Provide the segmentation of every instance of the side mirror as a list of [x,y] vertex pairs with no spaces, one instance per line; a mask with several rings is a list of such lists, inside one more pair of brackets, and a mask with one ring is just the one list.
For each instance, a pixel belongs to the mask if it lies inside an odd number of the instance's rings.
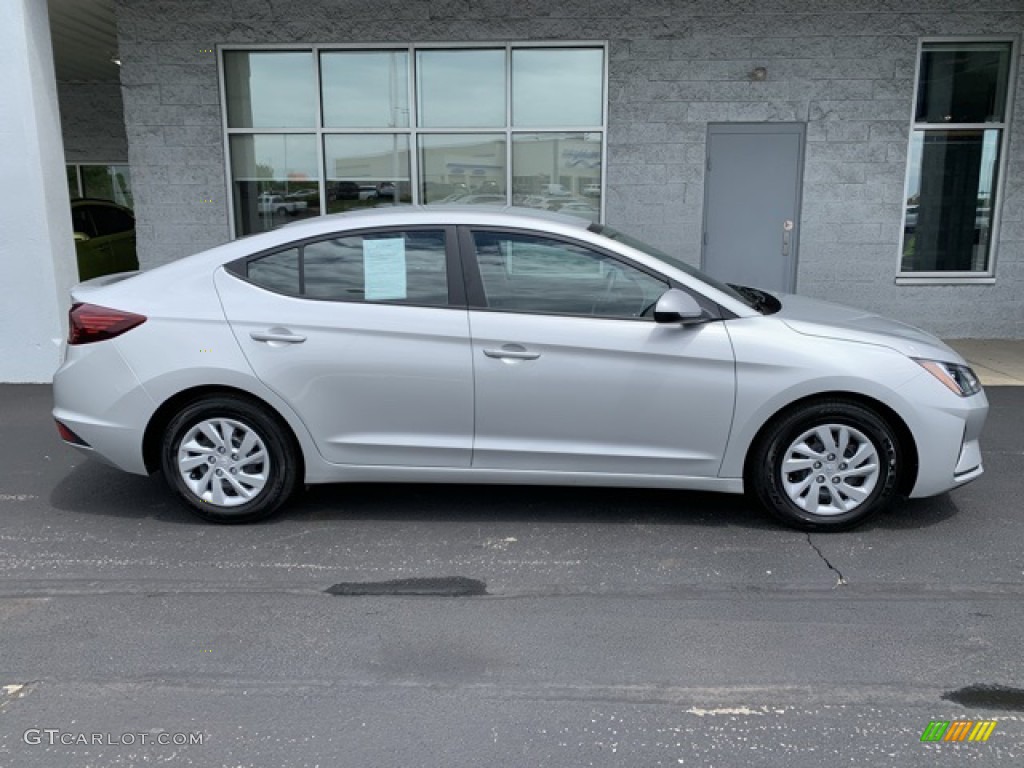
[[74,232],[74,242],[82,242],[87,241],[90,239],[89,235],[83,232]]
[[654,313],[655,322],[663,324],[675,323],[692,324],[703,321],[705,313],[695,299],[688,293],[678,289],[669,289],[660,297],[655,306]]

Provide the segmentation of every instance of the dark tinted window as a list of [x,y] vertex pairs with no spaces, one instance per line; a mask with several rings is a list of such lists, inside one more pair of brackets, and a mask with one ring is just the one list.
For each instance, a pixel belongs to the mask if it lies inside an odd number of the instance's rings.
[[77,206],[72,208],[72,213],[73,231],[77,233],[83,233],[90,237],[96,237],[96,231],[91,219],[85,206]]
[[442,306],[448,304],[447,264],[445,234],[441,231],[406,231],[337,238],[309,243],[302,247],[275,253],[249,262],[247,275],[251,281],[270,290],[317,299],[405,303],[421,305]]
[[279,292],[296,295],[300,294],[299,265],[299,249],[294,248],[288,250],[274,253],[249,262],[248,267],[248,278],[259,286]]
[[110,235],[134,230],[134,218],[118,208],[105,205],[88,206],[90,214],[96,227],[98,236]]
[[628,318],[642,316],[670,286],[663,281],[622,262],[583,246],[538,236],[489,232],[474,232],[476,252],[488,308],[520,312],[546,312],[579,316]]
[[1006,99],[1012,47],[1010,43],[978,43],[926,44],[921,55],[916,121],[931,123],[981,123],[1000,122],[1004,120]]

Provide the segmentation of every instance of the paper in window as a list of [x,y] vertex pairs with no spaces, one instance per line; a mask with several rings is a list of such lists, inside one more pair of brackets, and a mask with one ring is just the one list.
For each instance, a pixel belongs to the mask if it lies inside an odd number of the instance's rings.
[[407,298],[406,265],[405,242],[403,237],[382,239],[367,239],[363,241],[364,283],[364,295],[366,300],[403,300]]

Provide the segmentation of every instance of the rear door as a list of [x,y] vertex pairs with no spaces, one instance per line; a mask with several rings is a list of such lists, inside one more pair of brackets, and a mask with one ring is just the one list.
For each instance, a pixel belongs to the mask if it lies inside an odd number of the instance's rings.
[[463,285],[453,244],[454,231],[439,226],[410,229],[369,230],[311,241],[234,263],[216,274],[216,284],[229,322],[257,377],[296,409],[326,460],[340,464],[469,467],[473,426],[472,366]]
[[461,232],[471,310],[470,321],[476,378],[474,467],[545,471],[589,472],[714,477],[719,471],[733,412],[735,378],[732,346],[722,321],[687,328],[652,322],[651,307],[670,285],[665,278],[588,245],[536,233],[464,228]]

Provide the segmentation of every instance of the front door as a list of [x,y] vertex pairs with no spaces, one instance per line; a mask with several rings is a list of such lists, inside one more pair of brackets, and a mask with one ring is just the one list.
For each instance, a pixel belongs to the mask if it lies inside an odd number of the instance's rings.
[[704,271],[723,282],[785,292],[795,292],[805,124],[764,123],[760,124],[712,124],[708,127],[703,256],[702,264]]
[[528,233],[478,230],[462,240],[477,258],[467,258],[470,279],[481,282],[470,319],[476,386],[473,467],[536,471],[589,472],[704,477],[717,477],[732,418],[735,384],[733,353],[724,322],[711,322],[695,327],[654,323],[649,309],[669,286],[666,279],[582,244]]

